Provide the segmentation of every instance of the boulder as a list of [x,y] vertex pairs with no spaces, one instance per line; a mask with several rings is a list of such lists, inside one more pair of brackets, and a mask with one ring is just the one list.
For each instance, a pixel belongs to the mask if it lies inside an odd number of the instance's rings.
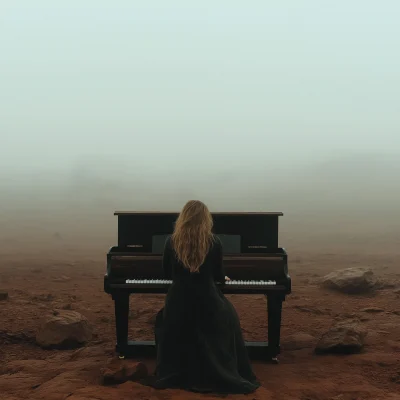
[[328,288],[349,294],[361,294],[370,292],[377,288],[378,283],[372,271],[367,268],[348,268],[346,269],[342,269],[331,273],[322,278],[322,285]]
[[109,360],[105,368],[102,369],[103,381],[104,384],[116,384],[123,383],[129,381],[136,381],[146,377],[148,375],[148,371],[146,365],[140,362],[136,362],[131,360],[124,360],[114,358]]
[[74,348],[92,339],[92,329],[86,317],[75,311],[67,310],[60,310],[54,315],[52,315],[45,318],[40,327],[36,335],[36,343],[43,348]]
[[364,327],[359,322],[342,322],[334,326],[320,337],[315,350],[316,354],[331,353],[348,354],[360,352],[364,345],[365,338],[367,333]]

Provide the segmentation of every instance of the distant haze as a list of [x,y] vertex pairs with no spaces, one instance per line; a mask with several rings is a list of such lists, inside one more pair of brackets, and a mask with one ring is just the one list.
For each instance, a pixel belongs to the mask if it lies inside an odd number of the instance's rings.
[[263,210],[286,212],[284,229],[300,235],[306,226],[318,226],[323,234],[338,232],[352,237],[345,224],[392,234],[400,231],[395,215],[400,215],[400,37],[400,3],[396,0],[323,2],[319,0],[287,1],[155,1],[3,0],[0,5],[0,219],[3,238],[17,237],[7,229],[18,223],[27,235],[46,226],[52,231],[87,229],[105,223],[101,231],[105,236],[115,209],[179,210],[188,198],[201,198],[215,210]]

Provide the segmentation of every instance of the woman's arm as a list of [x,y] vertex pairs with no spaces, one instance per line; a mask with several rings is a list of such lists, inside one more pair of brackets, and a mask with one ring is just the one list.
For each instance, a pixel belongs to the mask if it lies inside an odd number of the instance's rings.
[[170,239],[169,237],[166,241],[164,248],[162,264],[165,279],[172,279],[172,271],[171,254]]

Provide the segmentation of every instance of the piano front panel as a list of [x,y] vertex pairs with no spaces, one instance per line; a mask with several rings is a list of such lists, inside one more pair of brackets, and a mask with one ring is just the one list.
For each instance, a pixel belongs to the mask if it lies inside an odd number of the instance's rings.
[[[251,257],[238,257],[226,256],[224,259],[224,270],[226,275],[233,280],[272,280],[281,281],[286,279],[287,270],[285,257],[281,256],[271,256],[263,257],[259,256]],[[109,276],[112,280],[133,279],[163,279],[162,260],[162,256],[126,256],[112,256],[110,262]]]
[[162,256],[141,257],[129,256],[116,256],[111,258],[109,276],[113,279],[160,279],[163,277],[162,262]]
[[[254,214],[248,213],[240,214],[212,213],[214,223],[213,232],[217,235],[240,235],[241,242],[240,249],[240,253],[262,253],[269,249],[278,249],[278,236],[279,214]],[[129,247],[132,252],[143,253],[151,253],[153,250],[153,236],[162,235],[167,235],[173,232],[175,222],[179,214],[177,213],[142,214],[141,213],[118,215],[118,247]]]
[[118,215],[118,247],[130,247],[131,251],[143,253],[143,252],[152,253],[152,241],[153,235],[171,234],[173,231],[175,222],[178,215],[178,213],[142,214],[136,213],[138,214]]
[[213,230],[215,234],[236,235],[241,235],[241,253],[260,253],[265,252],[265,249],[278,249],[278,221],[279,215],[269,214],[214,214],[214,226]]

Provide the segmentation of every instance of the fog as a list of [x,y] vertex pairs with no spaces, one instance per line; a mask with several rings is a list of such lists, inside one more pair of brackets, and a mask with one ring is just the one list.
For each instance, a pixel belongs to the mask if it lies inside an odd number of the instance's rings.
[[363,232],[373,237],[379,234],[380,242],[398,241],[400,206],[400,52],[399,2],[358,1],[324,2],[313,0],[232,2],[203,0],[197,4],[183,1],[156,2],[100,1],[2,0],[0,4],[0,214],[3,240],[32,239],[32,234],[61,232],[113,241],[116,223],[112,214],[114,210],[179,210],[187,199],[203,199],[214,211],[284,211],[282,231],[287,242],[301,241],[306,230],[310,241],[339,234],[347,241]]

